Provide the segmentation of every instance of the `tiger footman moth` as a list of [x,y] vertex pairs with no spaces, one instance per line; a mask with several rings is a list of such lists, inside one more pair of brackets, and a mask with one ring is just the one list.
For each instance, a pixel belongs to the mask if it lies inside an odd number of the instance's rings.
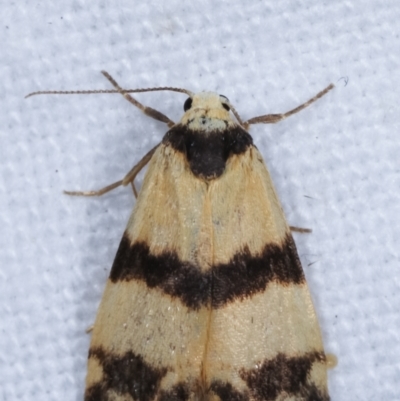
[[[100,195],[122,185],[132,184],[136,175],[148,163],[148,169],[113,264],[93,329],[88,362],[85,401],[238,401],[329,400],[327,385],[328,358],[324,351],[318,322],[293,239],[263,159],[247,130],[252,124],[277,122],[307,107],[333,88],[332,84],[302,105],[284,114],[269,114],[243,121],[225,96],[209,92],[195,93],[180,88],[122,89],[108,73],[102,72],[115,88],[111,90],[66,92],[48,91],[29,94],[119,93],[149,116],[167,124],[169,129],[160,144],[151,150],[123,179],[98,191],[69,193],[73,195]],[[184,93],[189,96],[184,105],[184,114],[179,123],[175,123],[162,113],[141,104],[128,93],[167,90]]]

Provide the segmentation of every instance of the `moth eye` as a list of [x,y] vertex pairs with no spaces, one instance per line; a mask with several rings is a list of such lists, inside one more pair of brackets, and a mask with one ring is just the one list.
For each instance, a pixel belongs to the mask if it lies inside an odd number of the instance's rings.
[[188,98],[185,102],[183,107],[185,112],[190,109],[192,105],[192,100],[193,102],[192,98]]
[[[230,108],[228,104],[226,104],[230,102],[229,101],[227,97],[223,95],[220,95],[221,98],[224,98],[220,100],[222,101],[221,102],[222,106],[228,111],[230,111]],[[227,103],[226,103],[222,100],[226,100]]]

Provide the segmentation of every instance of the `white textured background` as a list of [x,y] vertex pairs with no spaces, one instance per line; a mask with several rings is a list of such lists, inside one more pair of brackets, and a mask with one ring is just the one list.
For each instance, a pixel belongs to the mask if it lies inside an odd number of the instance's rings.
[[[119,189],[99,199],[63,196],[62,189],[96,189],[122,178],[141,156],[161,139],[167,127],[143,115],[119,95],[23,97],[31,91],[50,89],[66,90],[107,88],[111,87],[98,71],[107,69],[123,87],[180,86],[194,91],[214,90],[227,96],[244,119],[266,113],[284,112],[302,103],[333,81],[337,88],[311,107],[277,125],[255,126],[250,130],[269,167],[290,224],[313,228],[312,235],[295,236],[320,320],[327,352],[336,353],[340,364],[330,372],[329,384],[332,401],[388,401],[400,399],[400,272],[399,267],[400,191],[400,41],[399,36],[400,2],[360,1],[211,1],[147,1],[72,1],[42,2],[22,0],[1,5],[0,95],[1,163],[0,236],[0,401],[82,400],[89,337],[84,330],[92,324],[108,273],[134,201],[130,189]],[[138,95],[139,99],[176,120],[182,115],[183,94],[164,93]]]

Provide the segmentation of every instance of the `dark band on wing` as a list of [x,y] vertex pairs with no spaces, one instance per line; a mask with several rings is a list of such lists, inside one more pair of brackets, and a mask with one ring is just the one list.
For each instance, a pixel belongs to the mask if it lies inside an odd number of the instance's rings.
[[[241,392],[235,389],[230,383],[219,381],[213,381],[211,385],[207,388],[203,385],[200,385],[200,380],[191,380],[190,382],[177,384],[167,391],[163,390],[160,391],[159,401],[187,401],[191,399],[202,400],[215,399],[215,397],[212,398],[210,392],[211,392],[217,395],[221,401],[249,401],[249,391]],[[195,398],[192,394],[196,394]]]
[[127,236],[123,237],[110,274],[111,282],[137,280],[143,281],[151,288],[158,288],[172,297],[177,297],[189,308],[198,309],[202,306],[210,305],[216,308],[221,307],[230,302],[248,297],[264,291],[269,282],[274,281],[283,285],[290,284],[301,284],[305,282],[305,278],[292,237],[288,234],[280,247],[274,244],[267,244],[261,254],[252,255],[247,247],[234,255],[228,263],[215,265],[204,273],[194,264],[187,262],[181,261],[176,253],[171,251],[166,251],[156,256],[150,253],[148,245],[144,243],[136,243],[132,244]]
[[123,356],[116,355],[99,347],[89,350],[89,358],[95,358],[101,366],[103,371],[103,377],[99,382],[86,389],[85,396],[85,401],[110,401],[115,399],[115,394],[131,396],[133,400],[148,401],[152,401],[159,390],[160,382],[167,372],[167,368],[156,368],[145,362],[141,356],[137,355],[131,351],[126,352]]
[[247,384],[255,400],[260,401],[276,400],[282,392],[292,396],[296,396],[303,400],[316,401],[329,401],[329,397],[326,388],[321,389],[317,388],[315,384],[310,381],[310,372],[315,362],[325,362],[326,358],[324,352],[313,352],[297,357],[288,357],[283,354],[278,354],[273,360],[265,360],[258,369],[246,370],[242,370],[240,374],[242,378]]
[[231,383],[229,383],[218,381],[213,381],[209,389],[214,392],[219,397],[221,401],[249,401],[249,391],[241,392],[237,390],[233,387]]
[[190,392],[189,387],[187,384],[179,383],[177,385],[173,386],[173,388],[167,391],[163,390],[161,390],[159,398],[159,401],[188,401],[190,398]]
[[269,360],[265,360],[258,369],[244,370],[240,371],[240,375],[242,379],[246,384],[246,388],[237,389],[232,383],[227,381],[215,380],[207,387],[198,385],[198,382],[194,381],[176,384],[173,388],[167,391],[161,390],[160,395],[160,401],[187,401],[192,398],[195,393],[199,399],[214,399],[210,393],[217,395],[221,401],[275,401],[278,399],[292,398],[307,401],[329,401],[329,397],[326,388],[318,388],[317,385],[310,380],[310,373],[314,363],[320,362],[324,363],[326,359],[323,352],[311,352],[298,357],[288,357],[283,354],[279,354],[274,358]]
[[163,144],[169,145],[177,151],[185,155],[189,163],[192,173],[198,177],[209,179],[217,178],[224,172],[226,163],[230,155],[236,155],[244,153],[253,143],[252,137],[244,129],[239,126],[222,130],[211,131],[192,130],[182,125],[177,125],[167,132],[163,139]]
[[314,363],[319,362],[325,362],[326,358],[323,352],[313,352],[297,357],[288,357],[283,354],[279,354],[273,359],[264,361],[258,369],[240,370],[240,376],[247,385],[247,390],[238,391],[230,382],[213,381],[208,389],[202,388],[197,381],[178,383],[167,391],[160,388],[160,382],[167,372],[167,368],[156,368],[145,362],[142,357],[130,351],[126,352],[123,356],[118,356],[99,347],[90,349],[89,358],[95,358],[102,367],[103,376],[99,382],[86,389],[85,396],[85,401],[109,401],[114,400],[116,396],[127,396],[138,401],[151,401],[159,394],[159,401],[186,401],[190,399],[191,394],[206,394],[210,391],[217,395],[221,401],[247,401],[251,399],[257,401],[273,401],[283,394],[309,401],[330,401],[326,388],[318,388],[315,383],[310,381],[310,372]]

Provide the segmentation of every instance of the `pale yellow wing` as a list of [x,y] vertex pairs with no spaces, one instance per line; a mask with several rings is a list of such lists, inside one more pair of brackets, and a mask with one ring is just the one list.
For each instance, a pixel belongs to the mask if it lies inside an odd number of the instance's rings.
[[253,145],[246,152],[229,158],[224,173],[217,179],[208,181],[194,176],[183,154],[162,143],[153,156],[134,210],[116,257],[95,324],[89,356],[86,401],[127,400],[151,401],[218,400],[224,401],[267,400],[327,400],[325,357],[317,321],[293,241],[267,171],[259,153]]

